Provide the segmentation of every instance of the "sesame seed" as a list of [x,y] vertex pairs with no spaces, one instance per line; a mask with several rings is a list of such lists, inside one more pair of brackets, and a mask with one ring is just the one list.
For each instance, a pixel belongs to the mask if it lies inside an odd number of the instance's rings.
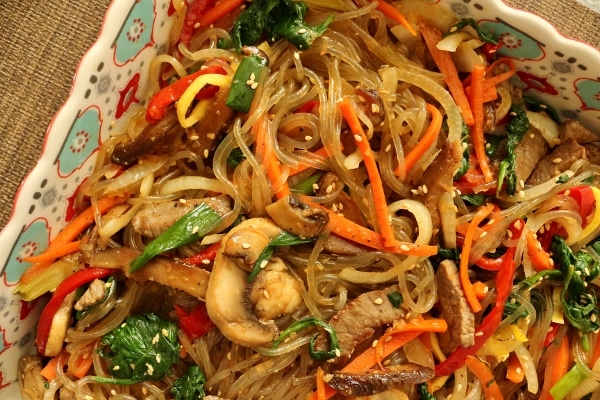
[[373,340],[372,345],[373,349],[374,348],[377,346],[378,342],[377,338],[376,340]]
[[307,29],[303,28],[300,29],[296,32],[301,35],[301,34],[305,34],[307,31]]
[[383,301],[380,297],[377,297],[374,301],[375,304],[380,305],[384,302]]
[[208,139],[213,140],[216,138],[216,134],[214,133],[209,133],[206,135]]
[[385,149],[385,152],[390,152],[392,147],[392,145],[390,144],[388,144]]
[[483,332],[479,331],[481,332],[477,332],[476,331],[475,336],[483,336]]
[[518,193],[518,194],[520,198],[524,198],[525,196],[525,192],[522,190],[521,189]]
[[309,135],[308,135],[304,137],[305,141],[309,141],[312,140],[313,137]]
[[263,269],[268,265],[268,260],[263,260],[260,265],[260,268]]
[[251,73],[250,78],[250,80],[255,81],[256,76],[255,73]]
[[251,85],[251,89],[253,89],[253,90],[257,88],[258,87],[258,83],[256,82],[255,82]]
[[522,178],[519,182],[520,185],[523,189],[525,186],[524,179],[523,181]]
[[246,81],[246,85],[250,86],[255,83],[255,81],[250,79]]
[[423,185],[422,187],[422,191],[425,195],[426,194],[428,193],[428,189],[426,185]]
[[552,161],[553,163],[558,164],[562,162],[562,159],[560,158],[554,158]]
[[522,371],[523,370],[519,367],[517,367],[515,371],[516,371],[517,374],[520,374]]
[[121,366],[117,365],[113,367],[113,370],[117,371],[118,369],[119,371],[120,367]]
[[243,249],[249,249],[251,246],[251,244],[247,243],[242,243],[242,245],[241,245]]
[[205,149],[203,153],[204,157],[204,158],[208,158],[209,156],[209,150],[207,149]]
[[166,337],[170,336],[169,335],[169,331],[168,333],[167,329],[163,328],[161,331],[162,335]]
[[300,59],[300,54],[298,52],[294,52],[293,56],[296,60]]
[[325,190],[327,194],[329,194],[334,190],[335,186],[335,184],[333,183],[328,186],[327,186],[326,190]]
[[410,249],[410,247],[408,245],[404,244],[403,243],[400,247],[401,250],[404,251],[409,251]]
[[479,237],[482,238],[486,236],[487,235],[487,231],[483,231],[480,235]]
[[114,389],[113,388],[110,392],[112,396],[116,396],[117,395],[117,391]]
[[195,234],[199,231],[199,226],[194,226],[192,230],[192,233]]
[[157,363],[160,363],[161,361],[161,357],[160,353],[157,353],[155,358]]
[[184,198],[180,198],[182,199],[179,199],[179,201],[181,204],[185,204],[187,201],[188,200]]
[[267,299],[271,298],[270,297],[270,295],[268,291],[267,290],[263,290],[263,296]]
[[196,141],[200,138],[199,137],[198,135],[192,135],[191,137],[190,135],[190,140]]
[[340,349],[337,349],[336,347],[335,351],[336,357],[338,357],[342,354],[341,353]]
[[535,134],[533,133],[532,133],[528,136],[532,139],[536,138],[535,137]]
[[228,352],[227,355],[227,359],[230,360],[232,359],[232,355],[231,352]]
[[358,135],[354,135],[354,137],[355,141],[359,143],[362,142],[362,136]]
[[371,109],[372,113],[378,113],[380,110],[379,106],[377,104],[373,103],[371,105]]
[[315,182],[312,186],[313,190],[317,191],[319,189],[319,185],[316,183]]
[[208,265],[212,262],[208,259],[204,259],[201,261],[203,263],[201,264]]

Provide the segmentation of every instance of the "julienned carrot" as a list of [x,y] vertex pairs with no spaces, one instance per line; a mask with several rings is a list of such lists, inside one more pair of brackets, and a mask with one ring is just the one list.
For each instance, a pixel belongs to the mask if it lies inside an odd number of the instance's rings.
[[407,29],[414,37],[418,34],[402,13],[396,8],[390,4],[383,0],[376,0],[378,4],[377,9],[381,11],[385,15],[389,18],[397,22]]
[[[90,353],[86,353],[86,355],[77,358],[73,363],[69,363],[69,371],[78,378],[80,379],[86,376],[92,365],[92,357]],[[94,351],[90,347],[90,352]]]
[[473,312],[481,311],[482,307],[478,299],[468,276],[469,268],[469,256],[474,237],[475,228],[494,210],[494,204],[488,204],[478,210],[471,221],[470,225],[465,236],[463,246],[461,251],[459,273],[461,284],[465,293],[466,298]]
[[525,376],[521,363],[515,352],[512,352],[509,357],[507,370],[506,377],[509,380],[514,383],[518,383],[522,382]]
[[[428,103],[426,105],[427,110],[432,114],[432,119],[430,125],[421,139],[406,155],[404,160],[405,174],[408,174],[417,162],[430,147],[434,144],[438,137],[442,124],[442,114],[436,107]],[[400,166],[397,166],[394,172],[397,177],[400,173]]]
[[504,399],[502,392],[498,384],[495,380],[493,374],[489,368],[485,363],[475,356],[467,356],[465,362],[470,371],[482,382],[484,398],[488,400],[499,400]]
[[272,189],[278,199],[289,195],[290,189],[287,181],[283,181],[279,184],[282,172],[278,160],[274,157],[272,144],[269,142],[267,133],[268,127],[268,119],[266,115],[262,115],[255,123],[252,128],[255,135],[255,150],[256,154],[259,159],[272,186]]
[[[292,176],[304,171],[311,167],[305,164],[301,164],[296,167],[297,168],[290,169],[289,176]],[[321,148],[311,153],[313,155],[326,158],[329,157],[329,154],[324,146]]]
[[[382,343],[383,351],[379,354],[384,359],[407,343],[416,338],[424,332],[439,332],[445,327],[447,329],[446,321],[439,319],[419,319],[410,321],[405,324],[406,330],[395,333],[388,339],[383,337],[378,340],[378,344]],[[378,362],[378,350],[374,347],[370,347],[356,357],[340,371],[348,373],[363,373],[375,366]],[[330,386],[325,386],[325,394],[324,399],[328,399],[337,393]],[[318,400],[317,392],[314,392],[308,400]]]
[[56,370],[60,355],[57,355],[49,360],[47,364],[43,367],[40,373],[48,382],[52,381],[56,376]]
[[213,7],[205,11],[198,21],[201,26],[208,26],[214,23],[243,4],[246,0],[222,0]]
[[475,281],[472,285],[474,291],[477,299],[480,301],[486,298],[487,294],[489,291],[489,287],[484,283],[480,281]]
[[[484,83],[484,92],[488,92],[493,88],[495,92],[495,87],[502,82],[506,81],[514,75],[516,71],[515,65],[513,60],[508,58],[500,58],[487,66],[486,71],[486,79]],[[471,76],[469,75],[463,82],[467,96],[469,96],[471,89]],[[507,71],[493,76],[494,71],[500,63],[505,65],[510,69]]]
[[370,182],[376,216],[380,233],[383,239],[384,247],[389,248],[395,247],[396,243],[390,219],[387,202],[383,188],[383,184],[373,152],[370,146],[369,141],[363,129],[354,107],[352,100],[348,97],[344,97],[342,101],[338,104],[343,116],[354,136],[358,148],[362,156]]
[[326,394],[325,383],[323,379],[324,377],[324,372],[322,368],[318,367],[316,375],[316,388],[317,400],[325,400],[326,398]]
[[436,246],[424,245],[419,245],[412,243],[397,241],[394,248],[390,249],[384,246],[382,236],[378,233],[372,230],[362,226],[336,213],[329,209],[311,201],[307,198],[303,198],[304,202],[314,207],[320,208],[328,213],[329,221],[326,228],[331,232],[348,240],[370,248],[381,250],[386,250],[398,254],[420,256],[431,256],[437,254],[438,250]]
[[526,238],[527,250],[527,254],[531,262],[534,269],[538,272],[545,270],[550,270],[554,268],[553,266],[554,264],[552,259],[548,253],[543,249],[541,243],[537,239],[534,232],[529,232]]
[[570,367],[571,360],[570,347],[568,336],[565,334],[555,350],[555,353],[550,356],[544,374],[544,381],[539,400],[551,400],[550,389],[559,381],[561,377],[567,373]]
[[[125,202],[128,197],[122,196],[105,197],[98,200],[95,205],[89,207],[79,214],[66,225],[49,244],[47,251],[63,246],[73,241],[86,229],[95,221],[96,211],[100,214],[104,214],[114,206]],[[51,264],[54,260],[50,261],[40,261],[33,264],[25,271],[20,280],[21,284],[28,284]]]
[[375,347],[375,355],[377,364],[383,369],[384,369],[382,362],[386,356],[385,353],[386,342],[390,340],[389,338],[400,333],[411,332],[437,332],[439,333],[447,331],[448,327],[446,321],[442,319],[429,319],[418,318],[409,321],[405,323],[397,324],[386,330],[386,332],[379,338]]
[[474,119],[468,99],[465,93],[463,85],[459,77],[457,69],[449,52],[441,50],[436,47],[437,43],[442,39],[442,33],[435,28],[421,21],[419,26],[422,35],[427,47],[433,58],[439,70],[445,77],[448,88],[461,112],[464,121],[467,126],[473,126]]
[[32,263],[41,262],[53,261],[59,258],[70,254],[79,250],[80,241],[78,240],[63,245],[57,246],[51,249],[48,249],[42,253],[37,255],[30,256],[23,258],[23,261]]
[[484,101],[483,96],[485,71],[485,67],[481,64],[477,64],[473,69],[471,76],[472,78],[472,89],[470,101],[471,109],[473,113],[474,121],[471,131],[471,136],[475,153],[486,183],[492,181],[493,177],[488,161],[485,149],[485,141],[483,128],[484,120]]

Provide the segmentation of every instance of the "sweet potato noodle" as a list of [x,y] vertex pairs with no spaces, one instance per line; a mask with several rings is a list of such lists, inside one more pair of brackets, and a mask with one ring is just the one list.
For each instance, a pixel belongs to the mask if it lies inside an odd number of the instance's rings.
[[77,192],[76,206],[80,211],[32,262],[15,291],[27,301],[50,293],[36,332],[37,353],[20,360],[22,396],[33,399],[193,399],[460,398],[600,398],[600,351],[597,291],[600,258],[599,153],[594,133],[523,93],[511,80],[516,65],[498,54],[494,35],[430,2],[349,0],[294,2],[288,0],[216,1],[177,2],[169,50],[152,61],[147,78],[152,92],[124,131],[103,142],[94,171]]

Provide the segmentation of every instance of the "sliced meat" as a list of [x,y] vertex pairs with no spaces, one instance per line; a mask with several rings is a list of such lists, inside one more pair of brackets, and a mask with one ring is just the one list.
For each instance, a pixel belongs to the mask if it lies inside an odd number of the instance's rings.
[[39,400],[43,399],[45,390],[46,380],[41,374],[43,368],[42,361],[42,357],[38,355],[28,355],[20,359],[18,365],[18,381],[23,399],[32,400]]
[[338,392],[346,396],[368,396],[397,388],[404,384],[414,385],[425,382],[431,379],[435,376],[434,371],[430,368],[411,363],[400,365],[390,366],[383,370],[371,370],[362,374],[355,374],[340,372],[333,373],[331,379],[326,383]]
[[165,257],[160,256],[152,258],[149,262],[132,274],[129,272],[130,268],[130,264],[142,251],[126,247],[121,247],[97,252],[90,258],[90,265],[95,267],[106,268],[121,269],[126,276],[139,282],[153,281],[185,292],[204,301],[210,273],[206,270]]
[[572,138],[569,138],[565,140],[550,153],[541,159],[526,182],[527,184],[534,185],[540,184],[546,181],[570,168],[573,163],[578,160],[586,157],[586,151],[584,147],[580,145]]
[[111,155],[111,161],[117,164],[126,166],[132,164],[141,156],[147,153],[162,139],[175,129],[180,128],[176,111],[173,105],[171,106],[164,117],[160,121],[155,124],[148,124],[137,137],[124,143],[120,143],[115,146]]
[[235,111],[226,105],[226,101],[229,93],[229,87],[225,87],[218,90],[213,101],[210,105],[207,114],[197,123],[186,130],[186,136],[190,141],[193,151],[206,159],[212,153],[215,145],[235,115]]
[[[341,364],[349,359],[357,345],[372,337],[376,329],[384,325],[391,324],[395,321],[401,319],[406,315],[406,311],[401,307],[395,308],[389,300],[388,294],[399,291],[398,286],[394,286],[381,290],[376,290],[364,293],[360,295],[350,302],[335,315],[331,319],[329,323],[336,331],[340,347],[340,355],[335,360],[336,364]],[[327,341],[327,335],[321,334],[317,343],[317,348],[325,348]]]
[[582,146],[584,147],[586,152],[586,156],[591,164],[600,165],[600,146],[597,145],[592,143],[587,143]]
[[475,333],[474,315],[467,301],[460,281],[458,269],[455,263],[450,260],[444,260],[440,264],[436,272],[436,282],[438,290],[439,303],[441,308],[442,314],[448,325],[448,330],[452,347],[460,346],[467,347],[474,345]]
[[266,211],[276,224],[286,231],[303,238],[311,238],[320,235],[329,221],[329,216],[326,211],[316,207],[312,207],[292,195],[283,197],[270,205],[266,206]]
[[516,171],[517,182],[527,181],[540,159],[545,155],[548,150],[548,145],[543,135],[537,129],[531,129],[524,134],[521,140],[515,149],[515,173]]
[[452,193],[453,189],[453,179],[461,163],[463,151],[460,142],[452,142],[446,141],[443,146],[441,151],[436,157],[434,161],[424,173],[417,185],[427,188],[425,192],[415,195],[414,199],[420,201],[427,207],[430,212],[434,228],[433,236],[435,238],[440,224],[439,205],[442,194],[446,192]]
[[191,199],[184,202],[177,200],[155,203],[149,203],[141,208],[132,219],[132,226],[136,232],[144,236],[151,237],[156,237],[172,226],[175,222],[200,204],[204,203],[208,205],[220,215],[224,215],[231,211],[229,199],[225,196],[214,197],[199,199]]
[[484,123],[483,128],[485,133],[492,132],[496,129],[496,110],[492,102],[485,102],[484,105]]
[[365,253],[367,249],[336,235],[330,234],[326,239],[323,246],[324,250],[330,253],[341,255],[356,255]]
[[575,120],[567,119],[559,124],[559,135],[562,141],[566,139],[570,138],[574,139],[577,143],[581,144],[600,141],[600,136],[594,133]]
[[91,282],[87,289],[84,293],[77,301],[74,306],[74,310],[80,311],[84,310],[100,302],[104,299],[107,289],[105,282],[99,279],[95,279],[95,280]]

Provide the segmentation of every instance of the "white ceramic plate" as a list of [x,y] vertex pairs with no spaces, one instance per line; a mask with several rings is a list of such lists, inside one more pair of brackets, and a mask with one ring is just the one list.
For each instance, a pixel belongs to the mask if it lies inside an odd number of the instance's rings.
[[[164,50],[171,19],[168,14],[170,0],[115,0],[108,10],[99,38],[83,58],[77,69],[72,91],[67,101],[51,122],[45,139],[43,153],[37,165],[25,180],[16,196],[14,213],[6,227],[0,234],[0,242],[6,250],[0,256],[0,399],[20,399],[17,380],[17,361],[23,355],[33,352],[34,329],[41,306],[41,301],[27,303],[12,294],[13,288],[30,263],[22,262],[23,257],[39,253],[64,225],[72,213],[70,200],[91,169],[100,143],[113,131],[118,131],[135,109],[144,105],[144,78],[151,59]],[[564,38],[547,22],[531,14],[510,8],[500,1],[439,0],[459,17],[476,19],[489,31],[494,33],[503,45],[499,54],[514,58],[518,69],[517,83],[530,93],[561,111],[563,117],[575,117],[592,129],[600,132],[600,52],[584,44]]]

